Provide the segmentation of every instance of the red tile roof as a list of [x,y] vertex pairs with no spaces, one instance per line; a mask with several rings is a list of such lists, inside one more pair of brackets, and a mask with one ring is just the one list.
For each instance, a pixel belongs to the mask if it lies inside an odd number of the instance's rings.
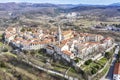
[[65,50],[61,52],[63,52],[63,53],[69,56],[73,54],[69,51]]
[[114,70],[114,74],[120,74],[120,63],[115,63]]
[[72,32],[72,30],[65,30],[67,31],[63,31],[62,34],[63,35],[71,34]]

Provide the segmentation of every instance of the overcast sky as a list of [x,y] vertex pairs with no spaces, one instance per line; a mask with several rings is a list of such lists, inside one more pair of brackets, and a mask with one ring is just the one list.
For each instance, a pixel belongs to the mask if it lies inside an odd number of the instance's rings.
[[38,3],[48,3],[61,4],[101,4],[102,5],[115,3],[120,2],[120,0],[0,0],[0,3],[13,2],[25,2]]

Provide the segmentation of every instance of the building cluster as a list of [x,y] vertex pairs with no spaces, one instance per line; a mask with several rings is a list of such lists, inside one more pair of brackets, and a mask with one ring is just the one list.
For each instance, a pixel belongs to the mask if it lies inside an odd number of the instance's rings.
[[34,29],[30,28],[29,29],[27,28],[16,28],[8,27],[5,32],[4,34],[4,38],[6,42],[10,43],[11,45],[16,47],[22,50],[35,50],[43,48],[45,48],[45,44],[46,45],[51,42],[52,42],[56,41],[54,40],[55,38],[51,35],[50,35],[49,31],[45,30],[47,31],[43,31],[42,29],[36,29],[32,28]]
[[85,60],[94,57],[99,54],[104,52],[107,49],[113,45],[114,41],[114,39],[110,37],[105,38],[101,35],[85,33],[80,33],[70,30],[65,31],[61,31],[61,29],[59,26],[58,29],[56,32],[49,31],[49,30],[30,28],[18,28],[8,27],[5,32],[4,35],[5,41],[12,44],[14,46],[22,50],[35,50],[43,48],[46,49],[46,53],[57,56],[58,60],[60,58],[64,59],[69,62],[71,62],[72,59],[73,61],[75,57]]
[[116,31],[114,32],[120,31],[120,28],[112,25],[108,25],[103,27],[104,26],[98,25],[96,26],[91,28],[91,29],[96,30],[105,30],[103,31],[107,30],[112,31]]

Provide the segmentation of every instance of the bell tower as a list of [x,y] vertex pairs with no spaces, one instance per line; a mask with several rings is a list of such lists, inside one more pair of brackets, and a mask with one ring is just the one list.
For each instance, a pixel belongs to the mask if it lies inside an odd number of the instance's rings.
[[59,46],[62,39],[61,28],[59,24],[58,29],[58,36]]

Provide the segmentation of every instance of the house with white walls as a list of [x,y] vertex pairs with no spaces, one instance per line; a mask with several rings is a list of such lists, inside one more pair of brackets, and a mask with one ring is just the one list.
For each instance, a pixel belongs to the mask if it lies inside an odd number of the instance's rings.
[[9,27],[11,28],[7,28],[4,34],[5,40],[5,41],[9,43],[10,42],[15,46],[20,49],[23,50],[37,50],[42,48],[46,49],[46,53],[50,54],[51,55],[55,53],[57,57],[58,54],[59,56],[59,57],[63,58],[67,61],[70,62],[76,58],[79,58],[83,60],[91,59],[93,56],[94,54],[94,57],[102,53],[100,52],[103,51],[104,51],[113,45],[114,41],[114,39],[110,37],[105,37],[101,35],[96,34],[84,33],[80,33],[70,30],[66,30],[62,31],[60,27],[58,27],[58,31],[54,32],[51,32],[47,30],[37,29],[27,29],[23,32],[22,33],[20,29],[18,29],[19,31],[15,28]]

